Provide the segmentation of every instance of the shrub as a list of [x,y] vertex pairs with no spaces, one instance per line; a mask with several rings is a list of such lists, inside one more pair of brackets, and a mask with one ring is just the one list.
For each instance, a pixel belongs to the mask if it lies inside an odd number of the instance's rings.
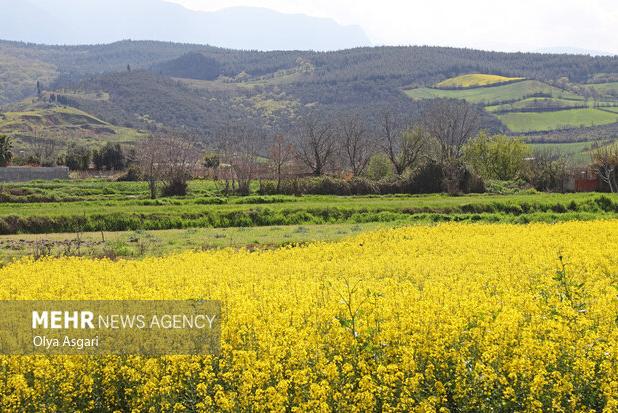
[[410,193],[438,193],[443,192],[443,183],[445,176],[443,167],[434,162],[427,162],[416,170],[411,178],[405,186],[405,192]]
[[366,174],[368,178],[374,181],[378,181],[393,177],[393,169],[392,164],[388,158],[385,154],[380,153],[372,156],[368,164]]
[[163,187],[162,192],[163,196],[186,196],[188,189],[188,183],[183,180],[173,180],[167,184]]
[[143,176],[139,168],[133,165],[132,165],[128,167],[127,172],[120,177],[119,176],[118,181],[134,182],[139,181],[143,179]]
[[345,180],[326,176],[324,177],[314,178],[309,181],[309,185],[307,193],[311,194],[332,195],[351,195],[350,185]]
[[380,194],[380,187],[378,182],[365,178],[358,177],[354,177],[349,183],[349,189],[352,195],[365,195]]

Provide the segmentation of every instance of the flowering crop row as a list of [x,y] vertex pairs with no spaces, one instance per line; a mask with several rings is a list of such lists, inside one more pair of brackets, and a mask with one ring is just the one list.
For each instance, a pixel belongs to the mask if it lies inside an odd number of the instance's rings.
[[217,356],[168,356],[164,357],[0,356],[0,410],[21,412],[110,411],[257,411],[306,411],[533,412],[618,412],[618,220],[554,224],[507,225],[455,224],[411,227],[367,233],[341,242],[254,252],[227,250],[184,254],[138,261],[113,261],[72,258],[19,261],[0,270],[0,299],[215,299],[223,301],[222,353]]

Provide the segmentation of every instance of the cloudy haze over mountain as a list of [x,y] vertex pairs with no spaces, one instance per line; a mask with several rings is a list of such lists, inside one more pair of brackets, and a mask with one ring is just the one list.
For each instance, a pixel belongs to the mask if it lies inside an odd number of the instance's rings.
[[224,7],[257,5],[284,12],[302,13],[313,16],[328,16],[343,24],[357,24],[363,27],[374,44],[397,45],[433,45],[475,48],[487,50],[514,51],[533,51],[556,48],[575,51],[599,50],[604,53],[618,54],[618,37],[615,32],[618,25],[618,2],[614,0],[520,0],[516,2],[489,0],[384,0],[380,1],[370,0],[170,0],[199,10],[214,10]]
[[76,44],[109,42],[122,39],[146,39],[209,44],[232,48],[270,50],[279,49],[301,49],[330,50],[369,45],[434,45],[505,51],[559,51],[600,54],[618,54],[618,40],[614,30],[618,25],[618,5],[615,0],[522,0],[507,8],[505,2],[492,0],[434,0],[430,1],[410,0],[284,0],[0,0],[0,38],[35,42]]
[[298,49],[331,50],[372,45],[363,30],[358,26],[337,24],[333,19],[312,17],[301,14],[286,14],[264,8],[250,7],[237,7],[208,12],[190,10],[178,4],[157,0],[0,0],[0,38],[47,44],[82,44],[107,43],[123,39],[168,41],[207,44],[238,49],[281,50]]

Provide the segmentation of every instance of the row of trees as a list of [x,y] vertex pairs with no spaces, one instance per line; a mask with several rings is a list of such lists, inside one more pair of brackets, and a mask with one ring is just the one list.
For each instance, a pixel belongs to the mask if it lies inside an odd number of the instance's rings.
[[70,143],[67,148],[66,154],[63,160],[61,157],[61,162],[72,170],[89,170],[92,164],[96,170],[104,170],[119,171],[125,169],[131,161],[131,157],[134,157],[134,151],[130,151],[127,156],[120,144],[107,143],[101,148],[92,150],[87,146],[74,143]]
[[338,170],[345,170],[355,177],[365,175],[373,157],[380,155],[387,159],[394,174],[400,176],[408,172],[421,162],[429,159],[442,164],[450,163],[461,158],[463,146],[478,132],[480,125],[480,117],[478,109],[462,101],[446,100],[439,100],[426,111],[420,119],[413,120],[407,119],[396,112],[384,111],[374,120],[370,121],[354,114],[343,114],[332,117],[310,114],[302,119],[298,125],[294,139],[290,139],[286,151],[283,137],[279,136],[271,151],[278,166],[276,170],[281,170],[282,156],[292,162],[294,157],[304,164],[315,177]]
[[[248,195],[253,179],[272,178],[275,186],[274,192],[280,192],[283,181],[288,177],[335,175],[345,177],[364,177],[375,181],[405,179],[415,176],[430,180],[437,176],[442,181],[438,190],[454,193],[463,191],[467,180],[474,176],[487,180],[523,180],[540,190],[563,190],[565,179],[571,172],[571,166],[561,153],[546,151],[533,152],[523,141],[502,135],[491,135],[479,130],[479,114],[475,107],[462,101],[438,100],[419,119],[409,120],[387,110],[379,114],[379,122],[369,121],[355,114],[342,114],[335,116],[309,114],[301,119],[291,138],[279,133],[271,137],[262,129],[245,124],[229,125],[219,130],[212,148],[204,160],[197,148],[196,139],[177,134],[159,134],[141,143],[135,152],[140,172],[150,183],[151,196],[157,196],[156,182],[164,182],[164,194],[184,194],[193,169],[202,161],[204,166],[216,171],[215,177],[225,181],[225,190]],[[594,166],[612,191],[616,191],[616,154],[607,148],[608,153],[595,152]],[[379,128],[371,127],[378,122]]]
[[34,165],[46,167],[61,165],[65,165],[71,170],[79,170],[83,171],[91,169],[120,171],[125,169],[131,161],[131,157],[135,155],[133,150],[126,151],[120,144],[106,143],[103,147],[92,149],[87,145],[71,142],[66,146],[66,150],[62,154],[56,140],[36,137],[22,153],[21,157],[17,158],[14,153],[13,142],[10,137],[0,135],[0,166],[8,166],[12,161],[21,164]]
[[464,146],[478,134],[480,126],[480,113],[477,108],[463,101],[449,100],[437,100],[420,118],[410,119],[392,111],[383,111],[374,119],[367,119],[355,114],[348,113],[333,115],[309,113],[300,120],[290,138],[280,134],[275,136],[266,154],[260,154],[259,149],[267,138],[260,130],[246,126],[229,127],[219,132],[216,141],[219,166],[223,164],[231,168],[238,180],[239,191],[246,192],[260,165],[260,155],[264,156],[274,176],[278,190],[288,170],[305,171],[310,175],[319,176],[327,174],[346,175],[352,177],[369,177],[378,180],[393,176],[397,178],[407,177],[426,164],[437,165],[444,176],[445,190],[458,193],[462,176],[469,172],[464,160]]
[[[275,181],[274,192],[279,192],[283,180],[289,177],[334,175],[353,177],[363,177],[378,181],[386,179],[406,179],[427,167],[426,173],[439,175],[441,182],[439,190],[460,193],[464,180],[475,174],[494,179],[513,179],[519,174],[526,154],[526,145],[517,140],[479,135],[480,116],[477,108],[462,101],[438,100],[418,120],[407,119],[394,112],[382,111],[376,120],[367,120],[355,114],[328,115],[309,113],[300,120],[291,138],[281,134],[270,137],[263,129],[247,124],[231,124],[219,130],[203,165],[216,171],[215,176],[225,181],[225,190],[248,194],[253,179],[269,177]],[[150,182],[151,196],[156,196],[156,182],[164,182],[164,192],[171,194],[185,194],[186,181],[199,160],[195,139],[177,134],[164,133],[156,135],[142,142],[135,152],[141,175]]]

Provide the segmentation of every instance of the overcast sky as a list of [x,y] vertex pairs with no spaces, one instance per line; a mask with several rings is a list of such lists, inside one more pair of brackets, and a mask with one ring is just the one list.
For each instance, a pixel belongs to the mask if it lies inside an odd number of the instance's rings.
[[209,11],[236,6],[264,7],[287,13],[300,13],[320,17],[330,17],[343,24],[357,24],[363,27],[375,45],[439,45],[510,51],[530,51],[558,47],[565,47],[607,52],[618,54],[618,0],[520,0],[516,1],[494,0],[167,0],[181,4],[191,9]]

